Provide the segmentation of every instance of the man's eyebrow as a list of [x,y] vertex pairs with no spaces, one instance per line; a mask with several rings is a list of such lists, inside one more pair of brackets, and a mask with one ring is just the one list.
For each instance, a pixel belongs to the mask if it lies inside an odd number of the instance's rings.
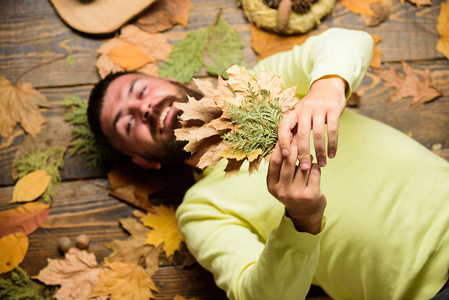
[[[115,117],[113,121],[113,128],[116,133],[117,131],[116,125],[122,114],[122,111],[120,110]],[[138,79],[138,77],[131,82],[127,95],[128,95],[128,99],[130,97],[133,91],[134,87],[135,84]]]

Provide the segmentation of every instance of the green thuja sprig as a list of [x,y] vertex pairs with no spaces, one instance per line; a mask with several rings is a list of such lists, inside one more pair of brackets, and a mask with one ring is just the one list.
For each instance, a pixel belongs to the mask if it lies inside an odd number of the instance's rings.
[[49,202],[51,197],[56,193],[55,186],[61,182],[60,171],[64,165],[64,155],[66,151],[66,147],[50,147],[42,151],[32,151],[20,157],[13,166],[13,167],[17,168],[17,174],[14,179],[21,178],[31,172],[38,170],[44,170],[48,172],[51,177],[50,184],[42,196],[42,200],[45,202]]
[[11,300],[47,300],[54,299],[51,295],[55,292],[51,289],[48,289],[44,286],[37,283],[31,280],[25,271],[19,267],[16,267],[15,271],[12,272],[10,278],[0,278],[0,299]]
[[85,153],[87,160],[86,167],[89,169],[93,168],[111,157],[112,157],[112,150],[98,142],[90,128],[88,121],[87,114],[88,102],[77,96],[68,95],[64,97],[66,101],[64,105],[70,108],[70,112],[64,115],[65,119],[74,126],[72,130],[73,138],[69,145],[69,155],[72,156],[78,153]]
[[226,115],[231,119],[230,123],[238,125],[240,130],[233,130],[222,136],[223,139],[232,144],[235,149],[243,149],[246,155],[250,154],[260,147],[263,155],[267,154],[276,145],[278,138],[278,128],[279,124],[282,119],[282,111],[279,102],[279,97],[269,101],[270,91],[263,89],[255,92],[249,82],[248,89],[249,95],[242,102],[241,106],[236,106],[225,102],[227,109]]
[[225,22],[221,17],[221,13],[219,12],[215,21],[213,24],[202,30],[193,31],[189,32],[185,39],[178,42],[173,49],[166,64],[160,67],[159,72],[161,78],[170,77],[184,83],[189,83],[195,73],[199,72],[202,67],[205,67],[207,72],[213,75],[220,75],[225,79],[229,78],[225,70],[233,64],[243,65],[242,59],[243,55],[243,43],[237,30]]

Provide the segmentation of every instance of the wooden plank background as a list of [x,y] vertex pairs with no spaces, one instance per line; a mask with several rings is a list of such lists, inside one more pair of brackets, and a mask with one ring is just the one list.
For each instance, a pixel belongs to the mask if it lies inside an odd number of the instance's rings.
[[[359,107],[351,109],[386,123],[411,136],[438,155],[449,160],[449,61],[434,49],[439,38],[436,27],[441,1],[433,0],[433,6],[418,8],[407,2],[401,6],[398,0],[393,0],[393,7],[389,20],[376,27],[366,27],[359,17],[338,4],[330,16],[324,19],[321,26],[349,28],[363,30],[384,38],[377,48],[383,52],[382,69],[392,67],[402,74],[400,61],[407,61],[420,76],[427,65],[430,69],[433,83],[444,95],[428,104],[409,110],[410,100],[389,104],[388,99],[394,91],[384,87],[371,68],[358,90],[364,92]],[[31,82],[37,89],[48,97],[53,107],[44,112],[45,117],[60,116],[69,111],[62,105],[65,95],[76,95],[86,100],[92,87],[99,79],[95,64],[97,57],[96,49],[113,36],[90,36],[72,30],[59,18],[48,1],[18,0],[1,0],[0,5],[0,74],[13,82],[20,78],[19,83]],[[100,167],[90,170],[84,169],[85,159],[83,155],[65,158],[65,166],[61,174],[64,182],[57,187],[58,193],[53,200],[50,217],[43,226],[30,236],[30,248],[21,266],[32,275],[36,275],[47,263],[47,258],[62,258],[57,248],[57,239],[63,235],[73,239],[80,233],[87,233],[91,239],[90,248],[96,255],[99,262],[111,252],[103,244],[113,239],[124,239],[128,236],[118,224],[118,219],[132,215],[134,208],[108,195],[109,184],[106,178],[107,169]],[[195,7],[189,14],[188,28],[177,26],[165,33],[171,43],[176,43],[188,31],[207,27],[213,22],[218,11],[222,9],[222,17],[238,30],[244,42],[244,59],[250,68],[257,62],[257,56],[251,48],[250,26],[243,13],[234,0],[190,0]],[[197,265],[187,268],[170,265],[165,258],[161,257],[163,264],[153,279],[161,289],[156,299],[172,299],[176,294],[204,299],[225,299],[225,294],[214,285],[212,275]],[[0,211],[18,206],[7,203],[11,198],[14,181],[10,175],[14,156],[25,137],[18,126],[13,137],[0,139]],[[319,289],[312,289],[309,297],[317,297],[323,294]],[[71,54],[74,61],[70,66],[64,57]],[[178,253],[180,260],[187,250]],[[60,58],[52,63],[45,63]]]

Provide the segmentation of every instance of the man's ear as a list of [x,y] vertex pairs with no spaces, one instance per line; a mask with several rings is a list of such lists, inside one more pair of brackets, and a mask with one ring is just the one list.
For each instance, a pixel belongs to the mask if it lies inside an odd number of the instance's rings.
[[140,167],[159,170],[161,168],[161,164],[160,163],[148,160],[138,155],[134,155],[132,158],[133,163],[134,163],[140,166]]

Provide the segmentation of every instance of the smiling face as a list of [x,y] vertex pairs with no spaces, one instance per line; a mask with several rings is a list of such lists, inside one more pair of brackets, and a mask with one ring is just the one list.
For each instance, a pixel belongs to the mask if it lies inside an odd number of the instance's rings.
[[163,163],[175,163],[188,157],[182,149],[184,143],[180,144],[175,141],[174,130],[179,124],[176,118],[181,111],[173,106],[173,102],[187,102],[186,90],[179,85],[170,81],[137,73],[129,73],[121,76],[113,80],[108,87],[104,96],[103,105],[100,115],[100,121],[101,129],[113,146],[126,155],[132,156],[134,161],[138,163],[141,158],[148,161],[155,161]]

